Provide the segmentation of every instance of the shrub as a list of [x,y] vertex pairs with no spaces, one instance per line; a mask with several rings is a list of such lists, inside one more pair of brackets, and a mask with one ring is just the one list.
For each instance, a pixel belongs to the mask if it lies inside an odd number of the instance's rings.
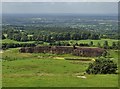
[[96,61],[92,63],[90,63],[88,69],[87,67],[86,73],[91,74],[115,74],[117,69],[117,64],[112,61],[113,60],[107,59],[96,59]]

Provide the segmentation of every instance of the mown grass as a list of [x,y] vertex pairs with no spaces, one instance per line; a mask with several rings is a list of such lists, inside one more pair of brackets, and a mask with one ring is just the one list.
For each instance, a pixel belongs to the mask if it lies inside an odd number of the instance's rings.
[[[56,57],[66,58],[67,57],[76,58],[74,57],[78,58],[79,57],[68,54],[59,55],[55,54],[43,53],[19,53],[19,48],[14,48],[12,49],[4,50],[2,54],[3,55],[3,59],[5,59],[7,60],[3,60],[2,66],[3,68],[3,87],[43,87],[102,87],[114,87],[118,86],[118,76],[117,74],[101,75],[91,75],[85,74],[85,75],[87,78],[85,79],[79,78],[76,76],[80,75],[84,75],[84,74],[85,71],[88,66],[89,62],[83,62],[66,60],[62,59],[62,60],[57,59]],[[111,54],[112,57],[116,57],[116,55],[117,55],[115,51],[110,50]]]

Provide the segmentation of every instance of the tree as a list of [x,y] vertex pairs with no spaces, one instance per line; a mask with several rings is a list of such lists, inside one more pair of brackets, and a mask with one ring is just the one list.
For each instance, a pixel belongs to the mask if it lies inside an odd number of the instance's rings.
[[94,34],[91,35],[91,39],[96,40],[100,39],[99,35],[94,33]]
[[116,45],[117,45],[117,49],[120,49],[120,41],[118,41]]
[[84,40],[88,39],[88,36],[85,32],[81,34],[81,38]]
[[75,46],[78,46],[80,44],[76,43],[75,42]]
[[28,36],[26,34],[22,34],[21,41],[26,42],[24,41],[28,41]]
[[93,46],[93,42],[92,40],[89,44],[89,46]]
[[104,41],[103,47],[105,48],[103,49],[108,49],[109,48],[108,41]]
[[46,39],[47,42],[51,42],[51,35],[48,35]]
[[112,43],[112,48],[115,49],[117,48],[117,46],[115,42]]
[[8,33],[7,36],[8,39],[13,39],[13,33]]
[[104,51],[102,55],[102,56],[106,58],[108,53],[107,51]]
[[97,46],[97,47],[101,47],[101,45],[98,41]]
[[33,41],[33,36],[29,36],[28,39],[29,41]]
[[59,41],[60,42],[56,42],[57,47],[58,46],[61,46],[61,42]]
[[20,41],[21,39],[21,35],[19,34],[14,34],[13,36],[13,40]]
[[95,62],[89,64],[89,66],[86,71],[86,73],[91,74],[115,74],[117,70],[117,64],[112,61],[113,60],[107,59],[96,59]]
[[66,33],[65,32],[64,37],[66,40],[70,40],[70,33]]
[[73,45],[73,49],[76,49],[76,47],[77,46]]
[[6,39],[6,38],[2,33],[2,39]]

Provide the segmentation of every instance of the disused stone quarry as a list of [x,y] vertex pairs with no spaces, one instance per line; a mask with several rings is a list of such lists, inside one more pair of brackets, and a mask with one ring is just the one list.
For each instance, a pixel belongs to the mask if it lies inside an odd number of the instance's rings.
[[79,47],[65,46],[41,46],[37,47],[24,47],[20,49],[20,52],[23,53],[46,53],[61,54],[71,54],[79,56],[90,57],[94,57],[101,56],[105,50],[101,48],[95,48],[83,47]]

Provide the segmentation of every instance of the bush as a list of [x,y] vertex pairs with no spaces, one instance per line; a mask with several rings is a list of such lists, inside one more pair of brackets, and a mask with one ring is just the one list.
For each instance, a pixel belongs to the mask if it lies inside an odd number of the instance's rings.
[[96,61],[92,63],[90,63],[88,69],[87,68],[86,73],[91,74],[115,74],[117,69],[117,64],[112,61],[113,60],[107,59],[96,59]]

